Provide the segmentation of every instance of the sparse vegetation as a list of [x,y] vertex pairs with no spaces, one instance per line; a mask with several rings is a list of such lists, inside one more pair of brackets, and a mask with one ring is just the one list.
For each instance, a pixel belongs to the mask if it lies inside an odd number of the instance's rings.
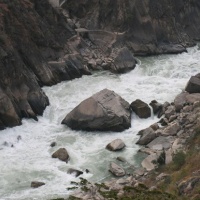
[[185,163],[186,158],[186,154],[182,151],[179,151],[173,155],[173,160],[172,158],[174,166],[174,170],[179,170]]

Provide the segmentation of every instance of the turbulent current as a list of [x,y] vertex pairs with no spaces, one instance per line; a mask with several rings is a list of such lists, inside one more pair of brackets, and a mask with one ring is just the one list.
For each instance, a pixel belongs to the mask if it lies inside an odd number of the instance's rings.
[[[49,98],[51,106],[47,107],[42,117],[40,117],[38,122],[31,119],[25,119],[22,126],[7,129],[0,132],[0,200],[24,200],[35,199],[43,200],[58,197],[66,197],[69,192],[66,188],[70,186],[70,182],[80,180],[72,175],[67,174],[67,169],[72,168],[82,170],[89,169],[90,173],[85,173],[81,176],[93,181],[101,181],[111,177],[108,169],[110,161],[116,161],[116,157],[121,156],[125,158],[129,164],[124,165],[131,173],[131,166],[139,167],[143,155],[137,154],[139,147],[134,143],[138,140],[137,132],[142,129],[159,120],[153,116],[148,119],[140,119],[133,114],[132,119],[132,127],[124,132],[118,133],[107,132],[103,133],[99,132],[95,132],[73,131],[65,125],[61,125],[62,119],[76,106],[83,100],[89,97],[95,93],[105,88],[113,90],[130,103],[136,99],[140,99],[147,103],[154,99],[161,103],[167,102],[172,102],[175,96],[183,90],[190,76],[197,74],[200,70],[200,50],[198,46],[196,47],[188,49],[188,53],[184,53],[177,55],[165,55],[142,58],[138,58],[139,60],[137,67],[132,71],[128,73],[120,75],[115,75],[109,72],[97,72],[90,76],[83,76],[82,78],[60,83],[54,86],[43,88]],[[117,138],[121,139],[125,142],[126,146],[125,150],[115,153],[106,150],[105,147],[108,143]],[[67,164],[57,159],[51,158],[52,153],[61,147],[65,147],[70,155],[70,160]],[[36,189],[30,187],[31,181],[40,181],[45,182],[45,185]],[[52,142],[58,143],[55,147],[49,147]],[[21,139],[17,136],[21,135]]]

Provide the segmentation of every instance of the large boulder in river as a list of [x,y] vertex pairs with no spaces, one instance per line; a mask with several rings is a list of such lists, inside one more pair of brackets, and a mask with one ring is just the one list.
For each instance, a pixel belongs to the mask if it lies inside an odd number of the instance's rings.
[[196,75],[191,77],[189,81],[186,86],[185,90],[190,93],[200,93],[200,74],[198,74]]
[[136,100],[135,101],[131,103],[131,107],[133,111],[134,112],[141,118],[147,118],[151,116],[151,110],[149,106],[144,102],[138,99]]
[[120,50],[117,55],[114,59],[113,65],[111,67],[111,71],[113,71],[115,73],[123,73],[131,70],[135,68],[137,62],[135,58],[134,58],[132,54],[128,49],[129,48],[125,47],[121,49]]
[[127,102],[114,92],[107,89],[104,89],[83,101],[75,108],[68,114],[62,122],[62,124],[65,124],[71,128],[75,130],[83,130],[92,131],[96,130],[101,131],[123,131],[131,126],[131,115],[129,107],[130,107],[129,103]]

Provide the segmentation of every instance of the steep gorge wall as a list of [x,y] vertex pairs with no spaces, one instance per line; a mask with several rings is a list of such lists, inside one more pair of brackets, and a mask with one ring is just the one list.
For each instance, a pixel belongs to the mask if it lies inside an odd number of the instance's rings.
[[63,7],[69,10],[70,15],[78,21],[79,21],[81,27],[84,27],[92,30],[96,29],[100,29],[119,32],[126,32],[125,36],[122,40],[122,44],[128,46],[136,54],[144,55],[148,54],[171,53],[177,53],[185,50],[184,47],[194,45],[194,40],[200,40],[200,4],[198,0],[142,0],[144,1],[138,0],[84,0],[80,1],[76,0],[68,0],[63,5]]
[[[15,126],[21,124],[21,119],[25,117],[37,119],[37,114],[41,115],[46,106],[49,104],[48,99],[41,89],[41,86],[55,84],[63,80],[69,80],[75,78],[87,73],[84,69],[82,57],[73,54],[67,44],[68,39],[72,37],[76,34],[75,28],[79,28],[73,23],[68,23],[76,21],[81,27],[93,30],[104,30],[114,32],[124,33],[118,35],[118,39],[114,45],[122,47],[126,46],[130,49],[137,55],[143,55],[165,53],[175,53],[185,51],[185,47],[194,44],[194,40],[200,40],[200,2],[196,0],[108,0],[70,0],[62,1],[62,7],[67,10],[69,16],[72,20],[67,19],[58,8],[56,9],[51,6],[48,0],[0,0],[0,129]],[[67,60],[59,63],[48,61],[56,61],[68,53]]]
[[71,79],[75,77],[80,77],[82,73],[74,66],[69,70],[78,72],[75,75],[62,68],[66,76],[60,77],[60,72],[53,68],[47,62],[51,60],[56,60],[61,56],[70,53],[65,46],[67,39],[74,35],[74,31],[67,24],[64,17],[47,2],[49,1],[29,0],[1,0],[0,3],[0,129],[20,125],[22,117],[30,117],[37,120],[36,115],[41,115],[46,106],[49,104],[48,99],[40,87],[46,85],[52,85],[64,80]]

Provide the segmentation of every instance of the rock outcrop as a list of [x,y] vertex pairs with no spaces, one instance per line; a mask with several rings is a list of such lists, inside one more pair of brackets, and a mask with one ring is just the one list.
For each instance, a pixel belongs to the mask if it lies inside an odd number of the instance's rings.
[[87,74],[81,60],[78,65],[76,59],[71,57],[65,61],[65,65],[61,67],[51,65],[48,61],[57,60],[66,54],[70,54],[69,48],[66,46],[67,40],[75,34],[66,21],[65,16],[51,6],[47,0],[41,2],[34,0],[23,0],[15,1],[9,0],[7,1],[1,1],[0,6],[1,13],[0,18],[0,129],[7,127],[12,127],[21,124],[21,120],[23,117],[37,119],[36,115],[42,115],[44,110],[49,104],[48,98],[41,89],[41,86],[46,85],[52,85],[64,80],[69,80],[76,77],[80,77],[84,74]]
[[129,103],[127,102],[114,92],[107,89],[104,89],[87,99],[82,102],[68,114],[62,122],[62,124],[65,124],[71,128],[77,130],[83,130],[92,131],[96,130],[101,131],[123,131],[131,126],[131,116],[129,107]]
[[185,89],[187,92],[192,93],[200,93],[200,74],[198,74],[196,75],[191,77]]
[[[20,125],[22,117],[37,119],[37,115],[41,115],[50,102],[40,87],[46,85],[50,86],[64,80],[70,80],[74,78],[80,77],[84,74],[91,74],[90,69],[95,70],[102,69],[111,71],[115,73],[123,73],[135,68],[136,61],[132,54],[139,55],[166,53],[176,53],[186,51],[185,47],[193,45],[195,40],[200,40],[200,30],[199,26],[200,20],[200,5],[198,0],[194,0],[186,3],[182,0],[177,2],[170,0],[143,1],[137,0],[130,1],[126,0],[106,0],[102,2],[95,0],[90,1],[86,0],[81,2],[77,0],[59,1],[51,1],[52,5],[46,0],[42,1],[32,0],[21,0],[17,1],[7,0],[3,0],[0,5],[1,14],[0,17],[0,129]],[[193,85],[194,78],[190,81]],[[60,4],[63,8],[59,8]]]
[[187,2],[183,0],[178,1],[166,0],[158,0],[154,1],[150,0],[145,1],[135,0],[131,1],[125,0],[116,0],[118,1],[106,0],[100,2],[97,0],[86,0],[81,2],[77,0],[68,0],[61,6],[68,10],[74,21],[78,22],[79,27],[83,27],[92,30],[101,30],[114,31],[118,33],[118,37],[117,44],[122,46],[124,44],[136,54],[141,55],[165,53],[176,53],[186,51],[185,47],[194,44],[194,40],[200,40],[200,30],[199,26],[200,20],[200,5],[198,0],[195,0]]

